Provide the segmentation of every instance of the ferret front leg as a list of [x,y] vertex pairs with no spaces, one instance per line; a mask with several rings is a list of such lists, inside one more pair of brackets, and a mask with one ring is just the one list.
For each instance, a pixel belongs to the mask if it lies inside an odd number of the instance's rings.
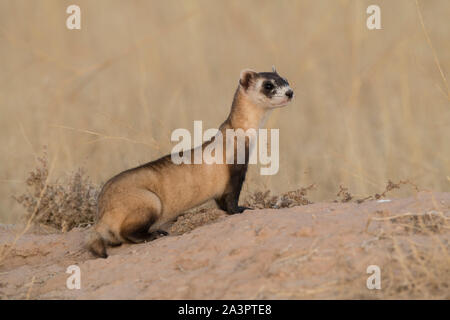
[[229,193],[224,195],[220,198],[215,200],[217,204],[218,204],[219,208],[225,211],[229,214],[232,214],[241,213],[246,210],[252,208],[250,208],[243,206],[239,206],[238,204],[239,198],[239,194],[233,193]]

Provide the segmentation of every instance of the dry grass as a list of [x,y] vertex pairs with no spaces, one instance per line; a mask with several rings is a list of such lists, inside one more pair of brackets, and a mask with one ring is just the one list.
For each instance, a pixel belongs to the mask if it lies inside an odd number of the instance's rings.
[[97,199],[99,191],[99,187],[90,182],[82,169],[79,169],[63,179],[59,179],[55,181],[49,181],[49,172],[47,155],[38,158],[39,165],[34,170],[30,172],[27,181],[27,192],[13,198],[25,208],[27,212],[26,219],[34,223],[49,226],[64,232],[68,231],[75,227],[84,227],[93,223],[96,215]]
[[[450,160],[450,110],[446,77],[450,66],[449,28],[448,23],[450,4],[446,0],[423,1],[380,1],[383,31],[368,31],[365,25],[365,10],[371,1],[182,1],[120,1],[116,0],[78,1],[82,9],[82,31],[70,31],[65,28],[65,1],[44,0],[31,3],[26,0],[1,0],[0,5],[0,126],[0,222],[7,223],[17,221],[24,211],[9,195],[24,193],[27,174],[42,146],[47,144],[50,158],[58,154],[54,176],[63,177],[83,166],[95,185],[99,185],[115,173],[158,157],[171,150],[170,133],[175,128],[192,128],[193,120],[204,120],[204,128],[217,127],[226,117],[240,70],[246,67],[268,71],[273,64],[290,81],[296,91],[296,99],[289,108],[275,111],[267,126],[280,129],[280,171],[276,176],[262,177],[255,166],[251,168],[244,190],[244,198],[258,190],[271,190],[274,195],[316,183],[317,189],[308,196],[308,201],[333,200],[341,184],[352,191],[355,200],[383,189],[385,181],[413,181],[422,189],[450,191],[449,172]],[[411,189],[400,189],[395,196],[411,193]]]
[[[373,225],[376,221],[382,224],[370,232],[375,237],[360,247],[368,254],[354,253],[355,247],[349,252],[348,247],[342,247],[334,252],[333,258],[329,260],[332,267],[332,280],[313,287],[307,286],[300,286],[290,291],[261,291],[256,298],[263,298],[269,295],[284,299],[315,299],[319,298],[332,299],[450,299],[450,255],[448,234],[450,227],[450,219],[441,212],[434,211],[422,214],[385,215],[381,218],[375,218],[369,219],[368,223]],[[366,281],[370,275],[360,271],[374,263],[380,267],[381,273],[381,290],[367,290]],[[322,250],[313,244],[309,250],[304,252],[301,256],[295,255],[286,259],[285,263],[292,264],[315,256]],[[358,254],[358,259],[349,259],[349,256]]]
[[450,255],[448,237],[438,235],[449,232],[450,226],[450,219],[437,210],[419,215],[415,214],[389,215],[380,220],[384,222],[383,228],[378,237],[387,240],[389,248],[384,273],[386,277],[382,298],[429,299],[450,299]]

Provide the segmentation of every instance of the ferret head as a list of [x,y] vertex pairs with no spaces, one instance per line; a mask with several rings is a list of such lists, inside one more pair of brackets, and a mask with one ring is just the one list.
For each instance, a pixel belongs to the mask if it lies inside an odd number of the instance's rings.
[[274,68],[272,72],[264,72],[258,73],[248,69],[246,69],[241,72],[239,84],[240,82],[241,91],[253,103],[264,108],[277,108],[286,106],[291,101],[294,96],[293,90],[291,89],[287,80],[278,74]]

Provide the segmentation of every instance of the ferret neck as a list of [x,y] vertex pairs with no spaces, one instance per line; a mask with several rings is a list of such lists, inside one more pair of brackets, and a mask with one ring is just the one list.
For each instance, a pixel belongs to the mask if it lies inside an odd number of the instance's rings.
[[241,86],[239,86],[236,91],[229,116],[227,120],[233,129],[242,129],[245,131],[249,129],[255,129],[257,130],[265,125],[265,122],[271,112],[271,110],[267,108],[263,108],[254,104],[242,91],[243,90]]

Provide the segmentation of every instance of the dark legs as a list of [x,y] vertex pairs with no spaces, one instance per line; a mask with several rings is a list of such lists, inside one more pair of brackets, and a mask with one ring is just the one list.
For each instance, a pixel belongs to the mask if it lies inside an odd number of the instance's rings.
[[238,205],[239,198],[243,183],[245,179],[245,175],[247,170],[247,164],[243,165],[235,165],[231,167],[232,169],[230,172],[231,176],[230,180],[229,185],[230,192],[226,193],[216,200],[216,202],[220,209],[224,210],[229,214],[241,213],[245,210],[251,208],[239,206]]

